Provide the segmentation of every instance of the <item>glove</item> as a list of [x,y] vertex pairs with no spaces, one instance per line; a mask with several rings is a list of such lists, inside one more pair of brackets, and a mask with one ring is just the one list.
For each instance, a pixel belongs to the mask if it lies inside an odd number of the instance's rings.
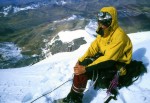
[[119,71],[120,75],[121,76],[122,76],[126,75],[126,71],[127,72],[125,67],[121,67]]

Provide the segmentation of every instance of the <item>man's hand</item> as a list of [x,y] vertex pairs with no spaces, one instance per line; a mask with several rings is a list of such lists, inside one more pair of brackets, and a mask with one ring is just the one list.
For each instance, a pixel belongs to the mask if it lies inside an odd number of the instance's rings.
[[74,68],[74,72],[76,76],[77,75],[84,74],[86,72],[85,67],[85,66],[80,65],[77,63]]
[[127,72],[125,67],[123,67],[119,70],[120,72],[120,76],[122,76],[126,75],[126,71]]

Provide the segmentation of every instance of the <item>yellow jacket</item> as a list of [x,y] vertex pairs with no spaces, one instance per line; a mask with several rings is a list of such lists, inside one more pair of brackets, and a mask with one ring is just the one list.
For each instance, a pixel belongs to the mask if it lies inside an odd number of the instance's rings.
[[86,58],[92,57],[99,52],[103,54],[103,56],[101,56],[93,62],[86,67],[89,67],[97,64],[108,60],[112,60],[120,62],[127,64],[129,64],[131,60],[132,56],[132,44],[130,39],[126,34],[118,25],[117,16],[117,12],[115,8],[113,7],[105,7],[100,10],[103,12],[107,12],[111,14],[112,18],[112,22],[110,26],[105,30],[104,31],[104,36],[98,35],[96,39],[91,43],[91,45],[86,52],[79,60],[81,62]]

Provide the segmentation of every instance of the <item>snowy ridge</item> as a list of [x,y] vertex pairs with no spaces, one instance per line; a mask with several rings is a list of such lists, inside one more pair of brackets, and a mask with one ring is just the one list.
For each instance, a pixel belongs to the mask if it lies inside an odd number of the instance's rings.
[[17,45],[11,42],[3,42],[5,43],[0,43],[0,52],[1,56],[0,54],[1,58],[0,56],[0,61],[4,61],[2,60],[6,61],[10,61],[10,60],[14,62],[18,61],[19,60],[23,57],[21,53],[21,48],[17,47]]
[[60,20],[54,21],[55,23],[60,22],[64,22],[73,20],[77,19],[84,20],[84,18],[80,16],[76,15],[71,15],[73,16]]
[[51,5],[55,4],[58,5],[64,5],[68,3],[63,0],[60,1],[56,1],[46,2],[42,1],[44,2],[39,2],[26,5],[24,5],[24,7],[15,6],[11,5],[5,6],[0,10],[0,14],[3,14],[4,16],[5,17],[11,13],[17,13],[21,11],[23,11],[35,9],[39,8],[40,6]]
[[22,7],[14,6],[10,5],[5,7],[4,6],[0,13],[1,14],[5,15],[4,16],[5,18],[8,14],[9,16],[9,13],[17,13],[18,12],[27,10],[36,9],[40,7],[40,4],[31,4],[33,5]]
[[98,28],[97,25],[97,21],[95,20],[90,20],[89,24],[85,27],[86,32],[91,35],[96,36],[96,28]]
[[85,40],[88,41],[92,38],[89,38],[89,37],[88,33],[84,30],[77,30],[75,31],[65,31],[58,33],[58,37],[59,36],[61,41],[64,42],[70,42],[75,39],[77,38],[84,37]]
[[[75,35],[75,32],[81,32],[82,36],[86,37],[87,44],[81,45],[79,49],[73,52],[69,52],[59,53],[47,58],[32,66],[25,67],[21,68],[11,69],[4,70],[4,69],[0,70],[0,103],[29,103],[33,100],[45,93],[49,92],[66,81],[72,78],[74,65],[79,57],[83,55],[83,54],[87,49],[94,38],[83,30],[79,30],[75,31],[69,31],[63,32],[64,34],[62,35],[69,35],[64,33],[70,32],[70,35]],[[149,80],[150,74],[149,68],[150,69],[149,61],[150,55],[149,42],[150,44],[150,35],[149,37],[150,32],[141,32],[139,33],[128,34],[133,43],[133,59],[140,60],[142,60],[144,64],[147,68],[148,73],[145,74],[140,78],[132,85],[127,88],[123,88],[119,90],[119,94],[116,101],[112,100],[111,99],[110,103],[149,103],[150,99],[150,84]],[[70,90],[72,82],[69,82],[64,85],[50,94],[49,94],[38,100],[34,103],[50,103],[55,99],[62,98],[66,96]],[[103,103],[104,99],[105,98],[107,94],[105,89],[101,89],[97,91],[91,88],[90,90],[85,92],[85,95],[83,99],[83,103]],[[61,40],[66,38],[65,36],[60,38],[62,39]],[[88,84],[87,89],[88,87],[91,84]]]
[[14,13],[15,13],[26,10],[35,9],[39,7],[41,5],[37,4],[32,4],[31,6],[27,6],[23,8],[19,7],[13,7],[14,11]]

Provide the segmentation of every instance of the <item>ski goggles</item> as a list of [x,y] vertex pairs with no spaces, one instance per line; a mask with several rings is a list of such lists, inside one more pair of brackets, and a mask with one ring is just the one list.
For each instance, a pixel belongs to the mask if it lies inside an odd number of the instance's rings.
[[100,12],[97,14],[97,18],[99,22],[100,21],[112,19],[111,15],[107,12]]
[[98,22],[102,24],[103,25],[107,26],[107,27],[111,24],[112,20],[112,18],[110,14],[106,12],[100,12],[97,14],[97,18]]

